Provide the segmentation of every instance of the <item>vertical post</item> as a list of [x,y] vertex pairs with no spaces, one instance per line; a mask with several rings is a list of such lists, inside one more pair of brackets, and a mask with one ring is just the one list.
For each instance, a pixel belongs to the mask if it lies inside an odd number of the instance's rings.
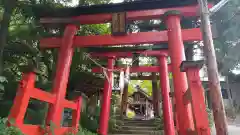
[[109,71],[107,71],[107,77],[109,78],[106,78],[104,85],[103,97],[102,101],[100,117],[100,123],[99,134],[102,135],[107,135],[108,133],[108,124],[110,113],[111,100],[112,90],[112,82],[113,74],[112,70],[114,69],[114,58],[109,58],[108,61],[108,67]]
[[121,119],[123,119],[123,115],[126,115],[127,106],[128,96],[128,87],[130,76],[129,78],[130,71],[129,67],[127,67],[125,73],[124,84],[124,88],[122,96],[121,112]]
[[173,77],[174,89],[174,93],[176,101],[176,110],[178,118],[178,122],[180,131],[180,135],[185,135],[187,134],[187,130],[191,130],[194,129],[193,121],[192,119],[191,106],[189,105],[184,105],[183,100],[183,95],[187,90],[188,87],[187,82],[186,74],[180,71],[180,67],[181,63],[185,60],[184,47],[182,38],[182,34],[180,22],[180,13],[177,11],[170,11],[165,13],[165,19],[168,31],[168,38],[169,52],[171,59]]
[[70,25],[66,26],[60,49],[59,51],[57,64],[56,75],[54,81],[52,93],[55,95],[56,95],[56,100],[54,104],[50,106],[50,110],[49,110],[47,119],[47,123],[50,124],[50,120],[58,129],[61,125],[61,122],[63,109],[64,109],[62,105],[62,101],[65,99],[66,91],[68,80],[73,53],[73,46],[72,48],[73,43],[73,39],[75,34],[77,30],[77,27],[74,25]]
[[[19,126],[19,125],[23,124],[24,119],[27,108],[29,103],[31,90],[35,89],[34,88],[35,80],[35,74],[33,73],[25,73],[27,74],[23,74],[23,78],[20,83],[19,86],[18,90],[16,95],[17,95],[14,101],[13,107],[12,107],[8,118],[9,124],[15,124]],[[15,123],[11,123],[11,120],[13,119]]]
[[204,47],[203,48],[207,63],[207,68],[208,76],[210,91],[209,90],[212,103],[213,114],[214,118],[216,131],[217,135],[226,135],[228,134],[228,130],[226,117],[225,112],[222,95],[221,92],[221,88],[219,78],[218,69],[216,60],[216,56],[212,37],[211,25],[210,22],[208,5],[207,0],[198,0],[200,7],[201,26],[203,38]]
[[76,110],[72,110],[72,126],[74,129],[73,128],[73,133],[75,133],[76,134],[78,130],[79,126],[79,123],[81,115],[82,100],[83,100],[81,95],[75,102],[77,106]]
[[152,73],[152,88],[153,102],[154,115],[155,117],[159,117],[160,115],[160,89],[158,89],[157,84],[157,79],[158,81],[156,73]]
[[[120,94],[120,99],[119,97],[120,101],[119,99],[119,105],[122,105],[122,99],[124,88],[124,71],[122,70],[120,71],[119,80]],[[120,111],[120,115],[122,118],[122,108]]]
[[197,134],[204,135],[209,135],[211,134],[210,131],[208,119],[208,115],[206,111],[206,106],[204,100],[204,90],[203,90],[199,75],[199,68],[190,68],[186,71],[187,73],[189,85],[189,89],[191,92],[191,98],[192,96],[191,102],[192,106],[193,114],[195,125],[195,129],[197,133]]
[[163,104],[163,113],[164,125],[164,129],[165,135],[175,135],[175,129],[174,125],[173,116],[172,107],[169,94],[170,90],[169,81],[168,70],[168,66],[166,56],[161,56],[157,59],[159,60],[160,70],[160,84],[162,96]]

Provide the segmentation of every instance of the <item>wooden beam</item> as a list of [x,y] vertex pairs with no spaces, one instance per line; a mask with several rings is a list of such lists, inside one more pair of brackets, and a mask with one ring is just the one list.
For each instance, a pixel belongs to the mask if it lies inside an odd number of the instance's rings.
[[[154,78],[151,76],[134,76],[130,77],[130,80],[152,80]],[[158,79],[159,81],[159,77],[158,75]]]
[[[170,8],[158,9],[150,9],[146,10],[128,11],[129,12],[123,11],[120,12],[126,12],[126,17],[127,20],[129,21],[138,20],[142,20],[159,19],[165,12],[173,10],[176,10],[182,13],[183,16],[187,17],[198,16],[198,5],[193,5],[189,6],[175,7]],[[112,13],[100,13],[102,14],[97,13],[99,14],[86,15],[82,15],[73,17],[63,18],[56,18],[50,17],[42,18],[40,19],[40,23],[46,24],[49,23],[55,23],[57,24],[62,23],[69,24],[73,23],[88,24],[94,24],[107,23],[111,21],[112,19]],[[209,4],[209,7],[212,7],[212,4]]]
[[[125,36],[121,36],[103,35],[83,36],[76,36],[73,42],[73,46],[76,47],[81,47],[100,46],[106,46],[119,45],[138,44],[153,44],[164,43],[168,42],[168,40],[167,31],[161,31],[159,32],[142,32],[129,34]],[[202,40],[202,37],[200,28],[194,28],[192,29],[183,29],[182,31],[182,35],[183,41],[198,41]],[[40,40],[40,47],[43,48],[59,48],[61,44],[62,39],[54,37],[55,38],[45,38]]]
[[[141,66],[137,67],[132,67],[130,68],[130,72],[159,72],[159,68],[160,70],[159,66]],[[102,73],[103,71],[103,69],[98,67],[96,67],[92,69],[92,72],[97,73]],[[124,67],[114,67],[114,70],[117,71],[126,70],[126,68]],[[170,73],[171,70],[171,65],[168,65],[168,69]]]
[[164,43],[155,45],[141,46],[137,46],[121,47],[84,47],[86,48],[88,52],[94,52],[98,53],[111,52],[134,52],[139,51],[154,50],[166,50],[168,49],[168,45],[167,43]]
[[147,57],[150,56],[168,56],[168,51],[166,50],[162,50],[154,51],[148,50],[150,51],[144,51],[128,52],[113,52],[97,53],[90,53],[92,57],[119,57],[117,58],[122,57],[126,57],[128,58],[133,57],[134,54],[139,54]]

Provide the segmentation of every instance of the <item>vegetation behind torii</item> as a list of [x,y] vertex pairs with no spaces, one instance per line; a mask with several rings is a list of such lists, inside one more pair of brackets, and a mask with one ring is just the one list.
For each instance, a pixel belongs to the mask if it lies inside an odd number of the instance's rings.
[[[36,66],[43,76],[39,76],[37,82],[39,87],[50,91],[56,65],[57,50],[54,49],[45,51],[39,50],[39,39],[46,36],[62,34],[63,30],[62,28],[53,31],[52,29],[44,28],[38,23],[32,11],[28,6],[31,5],[41,4],[56,7],[65,7],[69,1],[67,0],[56,0],[58,1],[50,0],[0,0],[0,19],[1,21],[0,38],[0,108],[5,108],[0,110],[0,117],[6,117],[8,114],[17,89],[18,82],[21,78],[21,74],[27,65]],[[215,15],[212,18],[212,22],[216,25],[218,32],[218,36],[215,40],[215,45],[219,66],[219,70],[223,75],[232,77],[235,76],[232,71],[239,68],[240,53],[238,53],[240,47],[239,34],[240,26],[238,22],[240,22],[239,12],[240,2],[239,0],[230,0],[229,4],[222,9]],[[85,71],[94,65],[90,60],[85,57],[82,52],[88,51],[84,49],[76,49],[74,54],[71,75],[77,72]],[[78,34],[80,35],[103,34],[110,33],[109,25],[87,25],[82,27]],[[93,116],[88,116],[87,113],[83,115],[82,126],[94,132],[96,132],[99,115]],[[82,5],[107,3],[111,0],[80,0],[78,4]],[[190,20],[184,20],[182,23],[184,27],[189,27],[191,25],[197,26],[197,23]],[[136,26],[148,25],[149,22],[134,22],[129,27],[136,28]],[[29,110],[33,113],[31,117],[35,117],[43,114],[35,113],[39,110]],[[89,120],[93,122],[88,125],[83,122]],[[42,107],[42,104],[37,104],[37,107]],[[164,29],[164,25],[160,25],[162,29]],[[136,29],[132,29],[133,32]],[[98,106],[98,110],[100,110]]]

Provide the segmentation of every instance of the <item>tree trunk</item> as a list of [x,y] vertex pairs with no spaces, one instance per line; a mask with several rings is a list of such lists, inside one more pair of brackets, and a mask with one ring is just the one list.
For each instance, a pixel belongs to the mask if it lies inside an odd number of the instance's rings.
[[126,116],[127,107],[128,101],[128,88],[129,82],[130,80],[128,79],[130,79],[129,75],[130,77],[129,68],[127,68],[125,73],[124,84],[124,89],[122,95],[121,112],[120,117],[121,115],[121,119],[123,119],[123,116]]
[[203,39],[204,47],[203,46],[204,52],[204,53],[207,63],[208,78],[209,82],[210,91],[210,95],[212,102],[212,106],[215,124],[217,135],[228,135],[228,129],[223,100],[221,91],[220,80],[219,82],[218,66],[216,60],[216,56],[213,42],[212,35],[210,20],[208,6],[207,0],[198,0],[200,7],[201,26]]
[[158,88],[158,84],[157,81],[158,81],[156,73],[152,73],[152,93],[153,101],[154,115],[155,117],[159,117],[160,115],[160,102],[159,104],[160,100],[160,88]]
[[2,75],[4,66],[3,59],[3,54],[4,48],[7,42],[8,31],[9,23],[10,25],[11,16],[16,4],[17,0],[5,0],[4,3],[4,11],[3,18],[0,25],[1,25],[0,32],[0,75]]

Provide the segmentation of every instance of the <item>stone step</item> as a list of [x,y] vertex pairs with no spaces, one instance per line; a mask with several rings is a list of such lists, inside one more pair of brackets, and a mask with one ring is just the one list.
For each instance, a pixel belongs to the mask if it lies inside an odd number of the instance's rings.
[[125,123],[159,123],[162,121],[156,120],[124,120]]
[[122,131],[118,131],[112,134],[131,134],[146,135],[161,135],[162,132],[158,130],[120,130]]
[[152,122],[153,123],[145,123],[141,122],[137,123],[126,122],[128,123],[124,122],[123,125],[126,126],[133,126],[131,125],[138,126],[144,126],[149,127],[150,126],[155,127],[159,125],[160,125],[160,124]]
[[131,125],[125,126],[127,125],[124,125],[120,127],[120,129],[125,130],[131,129],[134,130],[155,130],[158,128],[155,126],[141,126]]

